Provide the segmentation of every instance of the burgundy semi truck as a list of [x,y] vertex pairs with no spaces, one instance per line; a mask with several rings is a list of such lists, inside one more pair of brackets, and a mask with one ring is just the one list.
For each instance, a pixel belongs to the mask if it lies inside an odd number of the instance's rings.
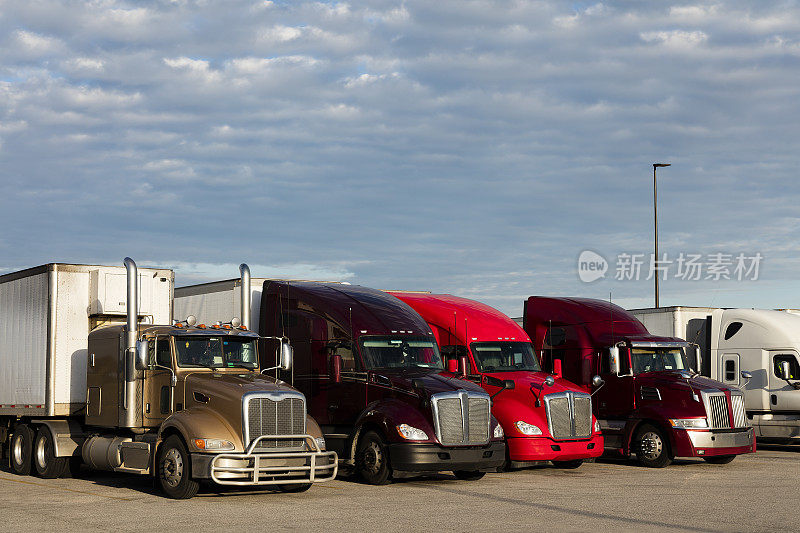
[[[251,296],[252,320],[264,337],[275,331],[279,337],[291,339],[294,354],[292,371],[278,374],[307,395],[309,415],[317,417],[329,449],[338,450],[340,460],[371,484],[384,484],[400,473],[451,471],[460,479],[476,480],[504,464],[505,446],[502,427],[491,414],[491,397],[478,385],[445,371],[435,338],[429,326],[412,308],[395,297],[378,290],[347,284],[271,280],[254,278]],[[176,308],[195,314],[201,321],[218,314],[220,310],[236,305],[238,279],[176,289]],[[275,349],[265,345],[262,354],[276,353]]]
[[530,335],[546,369],[561,367],[564,377],[588,390],[592,389],[592,376],[599,373],[606,385],[595,391],[593,408],[602,428],[606,450],[626,456],[634,453],[641,464],[651,467],[665,467],[676,457],[700,457],[711,463],[723,464],[732,461],[736,455],[755,451],[754,433],[746,418],[742,390],[702,376],[696,372],[696,352],[694,346],[681,339],[651,335],[637,319],[620,307],[605,301],[580,298],[554,298],[533,296],[525,302],[523,322],[525,331]]
[[498,310],[479,302],[446,294],[392,291],[393,295],[407,303],[425,319],[436,337],[449,369],[479,384],[493,397],[492,412],[502,426],[505,434],[509,467],[527,466],[549,461],[560,468],[574,468],[580,466],[584,460],[597,457],[603,453],[603,440],[598,422],[592,414],[592,396],[568,381],[543,372],[529,337],[519,325]]

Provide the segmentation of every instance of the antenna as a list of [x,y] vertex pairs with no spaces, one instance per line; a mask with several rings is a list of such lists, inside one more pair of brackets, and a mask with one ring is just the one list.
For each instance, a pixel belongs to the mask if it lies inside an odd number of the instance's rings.
[[551,372],[554,371],[554,366],[553,343],[552,318],[547,322],[549,322],[548,334],[547,335],[549,338],[548,344],[549,346],[550,358],[551,368]]

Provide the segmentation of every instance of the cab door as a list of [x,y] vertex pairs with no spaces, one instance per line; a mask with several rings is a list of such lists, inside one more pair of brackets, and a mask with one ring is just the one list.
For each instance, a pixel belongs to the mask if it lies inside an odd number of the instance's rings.
[[611,372],[608,363],[608,355],[606,351],[599,353],[599,374],[606,384],[596,391],[593,401],[596,416],[603,420],[625,419],[630,416],[635,404],[634,391],[634,382],[635,378],[632,374],[630,362],[630,350],[626,347],[620,348],[619,374]]
[[170,336],[159,336],[148,340],[148,358],[149,368],[144,371],[143,399],[144,426],[157,427],[172,413],[172,392],[171,381],[172,373],[169,369],[173,368],[171,341]]
[[[771,351],[769,355],[770,367],[767,369],[769,377],[769,386],[770,408],[773,411],[800,411],[800,390],[795,389],[791,384],[800,382],[800,361],[797,354],[790,350],[781,350],[779,351]],[[789,383],[780,377],[780,370],[782,362],[788,362],[790,369]]]

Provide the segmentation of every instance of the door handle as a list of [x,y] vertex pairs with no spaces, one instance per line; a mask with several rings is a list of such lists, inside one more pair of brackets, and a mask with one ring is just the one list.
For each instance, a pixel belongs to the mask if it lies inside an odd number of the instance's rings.
[[329,404],[328,408],[330,409],[328,410],[334,410],[338,409],[339,406],[336,404]]
[[777,405],[777,396],[776,394],[772,394],[771,397],[771,401],[772,405]]

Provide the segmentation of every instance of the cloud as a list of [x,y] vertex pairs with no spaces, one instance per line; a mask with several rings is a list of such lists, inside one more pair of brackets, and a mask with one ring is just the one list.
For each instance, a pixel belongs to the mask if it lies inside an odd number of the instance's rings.
[[182,1],[131,3],[109,0],[80,3],[48,0],[4,4],[0,27],[0,180],[6,192],[0,200],[0,221],[5,229],[1,269],[58,261],[117,263],[125,255],[150,258],[156,265],[178,265],[178,283],[237,275],[237,260],[251,261],[254,275],[333,278],[382,288],[423,289],[473,296],[517,315],[528,294],[571,294],[649,303],[650,283],[618,282],[611,275],[590,285],[580,283],[574,263],[580,251],[591,248],[610,260],[622,251],[648,253],[652,245],[652,161],[672,161],[659,175],[659,221],[663,249],[670,252],[761,251],[765,257],[764,279],[752,285],[664,284],[661,300],[678,304],[703,301],[716,290],[743,305],[790,306],[800,295],[791,281],[797,270],[800,186],[795,178],[800,71],[795,68],[800,47],[800,9],[792,3],[712,2],[587,2],[569,5],[553,1],[323,2]]

